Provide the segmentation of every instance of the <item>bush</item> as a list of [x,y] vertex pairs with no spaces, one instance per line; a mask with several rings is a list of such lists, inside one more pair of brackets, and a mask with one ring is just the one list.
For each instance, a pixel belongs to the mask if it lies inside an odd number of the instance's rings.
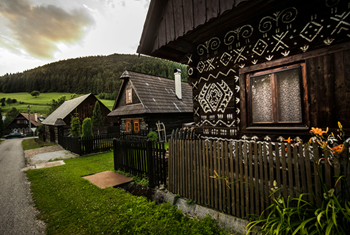
[[92,123],[90,118],[85,118],[83,122],[82,129],[82,137],[91,137],[93,136],[92,129]]
[[72,114],[71,121],[71,128],[70,130],[71,136],[75,137],[79,137],[80,136],[80,132],[81,126],[80,121],[78,117],[78,116],[77,112],[74,117]]
[[36,99],[40,94],[40,92],[35,90],[30,93],[32,97],[33,95]]
[[150,140],[155,141],[159,140],[158,139],[158,134],[156,132],[152,131],[150,131],[147,136]]

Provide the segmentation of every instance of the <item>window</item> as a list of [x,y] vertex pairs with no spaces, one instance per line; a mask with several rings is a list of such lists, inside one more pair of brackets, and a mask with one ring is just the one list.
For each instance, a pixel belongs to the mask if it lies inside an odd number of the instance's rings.
[[140,120],[125,120],[125,126],[127,135],[128,134],[136,134],[140,133]]
[[270,70],[266,71],[258,72],[247,75],[247,84],[249,84],[249,96],[248,96],[250,108],[250,115],[249,116],[251,124],[287,124],[302,123],[303,120],[302,115],[302,90],[303,72],[304,64],[299,64]]
[[140,124],[139,120],[133,120],[134,129],[134,133],[140,133]]
[[126,133],[131,134],[132,134],[132,125],[131,120],[127,120],[125,121],[126,129]]
[[126,92],[126,104],[128,104],[132,103],[132,89],[127,89]]

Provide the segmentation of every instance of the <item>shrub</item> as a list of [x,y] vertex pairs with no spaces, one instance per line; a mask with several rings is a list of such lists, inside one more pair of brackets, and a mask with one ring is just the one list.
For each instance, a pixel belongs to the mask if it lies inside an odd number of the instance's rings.
[[159,140],[158,139],[158,134],[156,132],[152,131],[150,131],[147,136],[150,140],[155,141]]
[[40,92],[35,90],[30,93],[32,97],[33,95],[36,99],[40,94]]
[[78,137],[80,136],[80,132],[81,126],[80,121],[78,117],[78,116],[77,112],[74,117],[72,114],[71,119],[71,127],[70,132],[73,137]]
[[83,122],[82,129],[82,137],[91,137],[93,136],[92,129],[92,123],[90,118],[85,118]]

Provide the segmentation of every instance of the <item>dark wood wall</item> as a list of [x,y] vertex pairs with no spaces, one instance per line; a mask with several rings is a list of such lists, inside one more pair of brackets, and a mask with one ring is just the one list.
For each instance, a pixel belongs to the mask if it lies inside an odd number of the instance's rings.
[[306,61],[309,89],[310,117],[311,126],[318,127],[324,127],[337,128],[337,122],[340,121],[345,128],[350,128],[350,50],[338,52],[308,59]]
[[132,104],[140,103],[140,101],[138,97],[132,84],[129,79],[125,79],[124,82],[124,84],[122,88],[118,102],[116,105],[115,109],[119,107],[127,105],[126,102],[126,90],[128,89],[132,89]]
[[[92,118],[93,114],[93,112],[97,99],[95,96],[91,95],[83,101],[79,106],[68,115],[66,117],[64,120],[65,123],[69,126],[71,122],[71,116],[75,114],[77,111],[78,115],[78,116],[81,122],[82,123],[85,118]],[[105,124],[108,124],[107,116],[110,112],[110,111],[102,102],[98,101],[99,102],[102,115],[103,119]]]

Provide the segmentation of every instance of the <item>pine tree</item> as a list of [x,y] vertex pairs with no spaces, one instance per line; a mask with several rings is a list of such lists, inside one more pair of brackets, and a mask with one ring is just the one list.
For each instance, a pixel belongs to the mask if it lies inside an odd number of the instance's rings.
[[98,132],[98,136],[99,134],[100,136],[99,129],[104,124],[101,111],[99,101],[96,101],[95,106],[93,111],[92,122],[93,127],[97,128]]
[[81,124],[79,118],[78,119],[78,115],[76,112],[75,116],[72,116],[71,119],[71,127],[70,132],[73,137],[79,137],[80,135]]

